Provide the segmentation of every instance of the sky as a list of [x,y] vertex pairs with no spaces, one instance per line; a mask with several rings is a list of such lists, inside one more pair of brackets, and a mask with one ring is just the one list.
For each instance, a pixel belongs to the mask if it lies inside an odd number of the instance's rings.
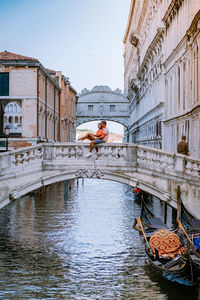
[[65,76],[69,78],[72,85],[79,94],[82,89],[86,88],[90,90],[96,85],[107,85],[114,90],[117,88],[123,89],[123,39],[127,24],[131,0],[23,0],[0,0],[0,28],[3,28],[0,33],[0,52],[7,51],[31,57],[37,58],[45,67],[62,72]]

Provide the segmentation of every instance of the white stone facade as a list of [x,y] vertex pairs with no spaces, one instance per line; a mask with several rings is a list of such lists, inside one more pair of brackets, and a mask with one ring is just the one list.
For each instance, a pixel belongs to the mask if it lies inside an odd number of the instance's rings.
[[180,139],[182,134],[186,135],[190,148],[191,155],[198,158],[200,157],[200,82],[200,49],[200,0],[150,0],[146,1],[136,0],[132,0],[129,18],[124,39],[125,49],[124,58],[125,69],[124,73],[125,83],[125,92],[127,93],[131,103],[130,108],[130,125],[131,141],[142,144],[165,149],[169,151],[176,152],[177,143]]

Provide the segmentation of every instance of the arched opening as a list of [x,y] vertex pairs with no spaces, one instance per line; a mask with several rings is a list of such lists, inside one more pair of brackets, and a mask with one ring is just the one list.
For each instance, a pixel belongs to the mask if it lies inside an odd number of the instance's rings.
[[5,127],[9,125],[10,129],[10,136],[21,136],[22,132],[22,111],[21,107],[18,103],[12,102],[11,102],[7,104],[4,111],[4,129],[5,131]]
[[[118,143],[123,142],[124,138],[125,128],[125,126],[119,123],[111,121],[107,121],[106,119],[107,125],[107,127],[109,131],[109,137],[108,142],[111,143]],[[77,139],[85,135],[90,132],[94,134],[97,132],[98,128],[98,123],[102,122],[100,121],[102,120],[95,120],[97,121],[92,121],[84,123],[80,125],[76,128],[76,139]]]
[[11,116],[9,116],[9,123],[12,124],[13,122],[13,117]]

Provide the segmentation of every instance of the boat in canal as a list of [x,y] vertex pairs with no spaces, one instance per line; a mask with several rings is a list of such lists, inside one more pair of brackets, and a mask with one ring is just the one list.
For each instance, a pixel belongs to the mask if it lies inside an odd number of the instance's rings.
[[136,200],[141,200],[142,194],[143,191],[139,188],[137,187],[133,188],[132,187],[132,192],[135,199]]
[[165,278],[172,282],[188,286],[192,286],[193,284],[191,270],[190,261],[186,247],[184,245],[184,241],[181,241],[177,233],[170,230],[166,224],[159,218],[154,216],[154,215],[147,207],[142,199],[141,208],[141,216],[134,221],[133,228],[139,231],[140,238],[146,255],[151,265]]
[[198,277],[199,279],[200,277],[200,220],[193,216],[186,208],[182,202],[181,203],[181,207],[180,218],[178,218],[177,222],[182,235],[182,239],[185,239],[185,244],[188,244],[190,257],[192,264],[194,281],[198,281],[198,285],[199,283]]

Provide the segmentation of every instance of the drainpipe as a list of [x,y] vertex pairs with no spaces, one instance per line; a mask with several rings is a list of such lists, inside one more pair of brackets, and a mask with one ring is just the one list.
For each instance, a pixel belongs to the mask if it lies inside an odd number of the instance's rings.
[[60,104],[61,100],[61,91],[59,91],[58,99],[59,103],[59,114],[58,127],[59,139],[58,137],[59,141],[60,143],[61,141],[61,134],[60,130],[61,126],[60,127],[61,117],[61,102]]
[[39,68],[37,68],[37,139],[39,136]]
[[54,85],[54,141],[57,141],[57,139],[55,135],[56,135],[55,128],[56,120],[55,113],[55,109],[56,95],[56,89]]
[[45,137],[47,140],[47,75],[45,78]]

